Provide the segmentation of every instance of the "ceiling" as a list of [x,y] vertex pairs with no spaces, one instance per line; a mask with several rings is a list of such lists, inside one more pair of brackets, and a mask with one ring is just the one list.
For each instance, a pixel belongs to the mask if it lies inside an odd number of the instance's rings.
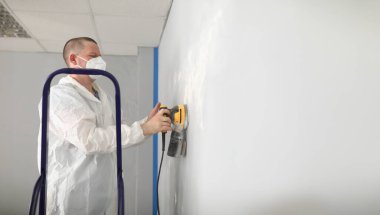
[[61,53],[64,45],[66,41],[73,37],[86,36],[90,37],[96,40],[99,44],[102,54],[109,55],[137,55],[138,51],[138,47],[155,47],[159,45],[160,40],[172,2],[172,0],[111,0],[107,1],[103,0],[0,0],[0,2],[32,38],[10,37],[0,37],[0,51],[33,52],[54,52]]

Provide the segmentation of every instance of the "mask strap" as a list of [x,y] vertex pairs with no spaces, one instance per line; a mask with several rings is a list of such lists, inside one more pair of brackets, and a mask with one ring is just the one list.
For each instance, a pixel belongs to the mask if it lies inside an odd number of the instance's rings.
[[[88,60],[86,60],[78,55],[76,55],[77,57],[85,61],[86,62],[88,62]],[[84,68],[78,65],[80,64],[75,65],[78,66],[78,67],[83,69]]]
[[86,60],[78,55],[76,55],[77,57],[87,62],[89,61],[87,60]]

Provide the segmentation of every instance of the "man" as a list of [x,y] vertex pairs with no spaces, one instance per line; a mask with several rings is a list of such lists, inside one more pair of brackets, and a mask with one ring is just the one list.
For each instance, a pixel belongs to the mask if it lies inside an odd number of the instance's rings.
[[[57,85],[52,87],[50,91],[49,135],[47,185],[47,214],[74,214],[79,215],[86,214],[93,215],[116,214],[116,136],[114,108],[106,94],[95,82],[96,76],[82,75],[68,75],[60,80]],[[63,56],[68,68],[93,68],[105,70],[105,64],[97,44],[93,39],[84,37],[70,39],[64,46]],[[159,110],[159,104],[157,104],[148,117],[131,125],[122,124],[122,143],[123,147],[131,146],[142,142],[149,136],[155,133],[171,130],[170,121],[164,114],[169,114],[169,110]]]

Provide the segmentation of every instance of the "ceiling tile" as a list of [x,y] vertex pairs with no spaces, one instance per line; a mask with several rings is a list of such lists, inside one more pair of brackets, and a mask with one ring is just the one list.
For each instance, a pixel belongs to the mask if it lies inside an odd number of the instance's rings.
[[41,45],[44,47],[47,52],[51,52],[62,53],[63,49],[64,46],[67,41],[68,40],[40,40]]
[[92,23],[92,18],[90,15],[78,14],[68,14],[46,13],[24,12],[17,12],[16,10],[16,15],[22,23],[26,26],[28,31],[39,40],[67,40],[74,37],[83,36],[87,36],[96,39],[95,35],[95,30]]
[[48,12],[51,13],[90,13],[89,4],[87,0],[5,0],[8,6],[14,11]]
[[127,16],[150,17],[166,17],[171,4],[173,0],[114,0],[110,5],[109,1],[99,0],[90,0],[93,11],[95,15],[123,15]]
[[101,51],[103,55],[137,55],[138,53],[138,47],[133,45],[129,45],[120,43],[101,43]]
[[3,51],[10,51],[29,52],[42,52],[44,51],[41,46],[37,43],[37,41],[33,39],[19,38],[0,38],[0,50]]
[[124,43],[127,44],[135,44],[139,46],[157,46],[159,42],[162,30],[165,22],[165,18],[139,18],[119,16],[95,16],[96,25],[98,30],[99,36],[102,42]]

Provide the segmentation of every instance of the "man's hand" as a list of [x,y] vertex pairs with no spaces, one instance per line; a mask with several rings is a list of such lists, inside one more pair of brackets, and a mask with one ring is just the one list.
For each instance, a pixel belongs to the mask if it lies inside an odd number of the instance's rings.
[[[141,125],[143,132],[144,136],[149,135],[151,135],[160,132],[166,132],[172,130],[171,127],[171,121],[169,117],[166,117],[169,116],[171,112],[167,109],[165,109],[159,110],[160,106],[160,103],[158,103],[149,114],[147,122]],[[163,115],[168,115],[166,116]]]
[[147,118],[148,122],[153,116],[157,114],[160,108],[161,104],[159,101],[156,105],[151,111],[148,116],[148,120]]

